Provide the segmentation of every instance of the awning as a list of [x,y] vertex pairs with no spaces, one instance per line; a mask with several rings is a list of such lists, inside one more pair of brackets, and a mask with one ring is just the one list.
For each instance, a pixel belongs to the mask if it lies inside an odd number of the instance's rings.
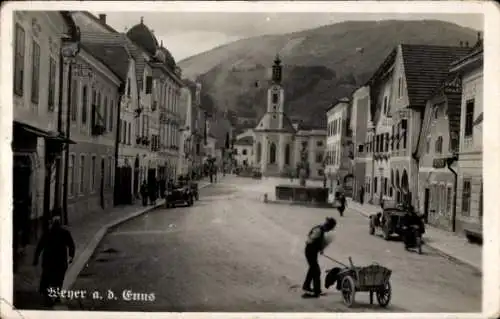
[[61,143],[64,144],[75,144],[77,143],[61,135],[60,133],[51,131],[47,131],[40,129],[28,124],[16,121],[13,121],[14,125],[14,130],[22,130],[38,137],[42,137],[48,140]]

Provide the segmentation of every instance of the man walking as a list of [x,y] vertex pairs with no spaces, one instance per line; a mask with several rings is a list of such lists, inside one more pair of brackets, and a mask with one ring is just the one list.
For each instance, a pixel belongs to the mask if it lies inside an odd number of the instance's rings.
[[39,291],[42,295],[46,304],[52,306],[59,298],[54,299],[51,295],[56,291],[62,287],[66,271],[68,267],[68,263],[71,263],[75,254],[75,245],[72,237],[69,231],[62,227],[60,216],[55,215],[52,220],[52,224],[50,230],[43,234],[36,248],[33,264],[35,267],[38,263],[39,256],[43,253],[42,258],[42,273],[40,282]]
[[[305,253],[306,259],[309,266],[303,286],[305,293],[303,297],[307,298],[308,297],[316,298],[320,296],[321,292],[321,272],[318,261],[318,254],[323,253],[324,248],[326,248],[327,243],[325,239],[325,233],[334,229],[336,225],[336,221],[334,218],[328,217],[322,225],[315,226],[310,231],[306,242]],[[313,288],[310,287],[312,282]]]

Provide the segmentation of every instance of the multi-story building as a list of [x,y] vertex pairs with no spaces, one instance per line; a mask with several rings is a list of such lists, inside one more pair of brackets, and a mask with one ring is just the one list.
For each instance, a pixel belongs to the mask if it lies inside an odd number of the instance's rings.
[[234,144],[234,149],[236,165],[240,167],[253,167],[253,136],[245,136],[238,139],[237,138]]
[[62,91],[63,78],[67,72],[61,54],[63,43],[62,37],[72,41],[78,41],[76,27],[70,15],[65,12],[51,11],[15,11],[13,15],[13,56],[14,60],[13,73],[13,139],[12,143],[13,159],[13,197],[14,208],[13,215],[14,253],[20,244],[27,244],[30,239],[36,239],[39,229],[42,225],[42,216],[50,216],[51,209],[60,207],[62,174],[56,174],[61,164],[62,144],[71,142],[64,138],[65,132],[62,120],[64,113]]
[[351,106],[349,98],[343,98],[338,101],[326,112],[327,118],[327,134],[326,147],[327,151],[326,162],[326,171],[329,181],[329,188],[332,189],[340,185],[349,195],[352,190],[352,168],[351,161],[352,155],[351,137],[349,125],[350,119],[349,115]]
[[434,226],[448,230],[454,230],[454,214],[455,204],[453,200],[457,184],[457,168],[456,155],[458,151],[460,126],[461,93],[462,89],[460,81],[456,75],[450,74],[447,80],[437,87],[433,95],[427,103],[420,133],[418,140],[417,155],[419,159],[419,172],[418,193],[422,194],[419,199],[419,210],[424,216],[425,221]]
[[[480,38],[478,43],[472,51],[461,59],[455,61],[452,65],[451,72],[456,72],[461,75],[462,91],[460,123],[460,137],[458,159],[458,179],[456,213],[456,231],[469,230],[478,231],[482,231],[483,207],[483,186],[482,163],[483,141],[482,129],[483,115],[483,48],[482,41]],[[494,137],[486,137],[485,145],[489,145],[487,140]]]
[[117,121],[118,115],[118,104],[121,93],[121,88],[126,78],[121,78],[99,59],[101,49],[97,46],[85,47],[82,43],[82,48],[72,67],[82,74],[77,73],[71,78],[69,93],[70,109],[69,116],[70,120],[71,138],[77,144],[70,145],[67,170],[67,211],[73,221],[79,220],[88,214],[96,211],[106,209],[113,206],[114,163]]
[[[440,85],[447,75],[449,64],[470,50],[462,47],[453,47],[422,45],[415,45],[401,44],[394,49],[379,68],[374,76],[382,78],[388,76],[392,77],[391,84],[387,85],[392,88],[388,101],[389,109],[388,116],[392,118],[392,132],[390,160],[390,168],[391,184],[395,189],[392,198],[398,201],[407,201],[418,209],[418,160],[415,153],[418,143],[418,139],[421,127],[421,115],[424,111],[427,100],[432,94],[433,90]],[[378,103],[372,112],[377,120],[377,115],[382,113],[385,103]],[[375,147],[378,143],[378,150],[385,149],[385,139],[375,137]],[[379,96],[378,92],[373,91],[370,84],[371,96]],[[374,177],[378,174],[375,167]]]
[[353,166],[353,200],[364,203],[364,199],[367,192],[365,179],[367,170],[367,162],[372,160],[372,158],[366,158],[367,148],[366,142],[368,123],[371,119],[370,112],[370,88],[367,86],[362,86],[355,91],[352,96],[352,106],[350,122],[350,129],[352,133],[352,139],[354,155]]

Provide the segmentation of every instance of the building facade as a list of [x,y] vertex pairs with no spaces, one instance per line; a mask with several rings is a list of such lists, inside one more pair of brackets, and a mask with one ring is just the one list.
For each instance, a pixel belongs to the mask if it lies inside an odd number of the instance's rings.
[[253,136],[245,136],[235,140],[234,144],[235,154],[236,165],[239,167],[253,167]]
[[[319,148],[324,152],[326,139],[326,132],[323,130],[315,130],[307,128],[301,128],[298,124],[294,125],[285,112],[284,89],[281,84],[282,78],[282,67],[280,57],[276,57],[272,70],[272,80],[267,92],[267,107],[266,112],[254,129],[254,138],[253,151],[254,157],[253,162],[256,168],[260,170],[263,176],[288,176],[293,173],[297,174],[297,165],[300,163],[302,156],[306,159],[310,178],[317,178],[318,171],[315,159]],[[321,147],[316,147],[318,140],[321,140]],[[321,167],[323,164],[323,158],[324,154],[321,155]]]
[[327,134],[326,147],[327,151],[326,162],[326,173],[328,177],[329,188],[332,189],[339,185],[343,187],[345,191],[351,192],[352,186],[348,181],[352,175],[351,159],[352,155],[351,148],[351,138],[349,124],[349,116],[351,105],[349,99],[345,98],[335,103],[327,112]]
[[483,186],[482,163],[483,141],[482,131],[483,113],[483,50],[482,41],[480,40],[479,45],[463,58],[455,62],[452,66],[452,72],[457,72],[461,75],[462,89],[460,132],[460,138],[458,160],[458,184],[457,191],[458,197],[456,209],[457,216],[456,231],[460,231],[467,229],[478,231],[482,231],[483,208]]
[[368,123],[371,118],[370,111],[370,88],[366,86],[362,86],[355,91],[352,96],[352,108],[350,122],[350,129],[352,133],[352,138],[354,155],[353,166],[353,200],[363,203],[367,192],[365,179],[367,170],[367,161],[371,161],[371,158],[369,159],[365,156],[367,152],[366,140],[367,136]]
[[44,216],[49,217],[51,209],[61,207],[61,190],[62,174],[55,174],[61,166],[63,145],[71,141],[64,140],[65,132],[62,119],[66,112],[61,95],[63,89],[61,85],[68,72],[61,55],[61,49],[63,45],[62,37],[72,37],[76,42],[76,27],[70,16],[63,12],[15,11],[13,15],[13,56],[14,60],[13,71],[13,139],[12,143],[13,159],[13,186],[14,254],[18,248],[39,237]]
[[69,146],[69,163],[67,167],[67,206],[68,214],[74,223],[94,212],[108,209],[113,206],[114,166],[116,133],[118,122],[118,105],[121,94],[120,89],[123,83],[122,79],[94,55],[91,50],[82,45],[82,48],[72,67],[74,71],[72,75],[69,91],[70,96],[65,98],[70,101],[69,108],[70,127],[71,131],[70,136],[76,143]]
[[461,98],[461,84],[457,77],[453,75],[438,87],[426,106],[420,134],[417,155],[419,159],[419,170],[418,193],[420,193],[418,210],[422,213],[426,222],[434,226],[450,231],[454,231],[455,215],[455,208],[456,204],[454,200],[457,184],[457,156],[459,141]]

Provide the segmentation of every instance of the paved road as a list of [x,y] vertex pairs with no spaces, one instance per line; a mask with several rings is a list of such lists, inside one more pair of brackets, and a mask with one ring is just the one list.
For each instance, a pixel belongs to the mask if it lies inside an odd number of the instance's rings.
[[[334,236],[334,241],[324,253],[346,262],[351,255],[355,264],[367,265],[375,261],[392,269],[393,298],[390,307],[385,310],[368,304],[368,295],[360,292],[356,297],[358,307],[347,309],[342,303],[340,294],[333,289],[320,299],[302,299],[300,288],[306,269],[303,250],[305,235],[313,224],[321,223],[327,215],[337,216],[337,212],[326,209],[307,209],[303,207],[261,203],[258,199],[263,193],[258,181],[227,176],[224,183],[202,189],[200,199],[192,208],[160,209],[122,225],[106,236],[93,259],[75,283],[74,289],[105,291],[112,290],[117,296],[127,289],[139,293],[155,293],[155,301],[138,301],[112,300],[72,302],[70,308],[123,311],[221,311],[274,312],[354,311],[475,312],[481,309],[481,276],[468,268],[456,264],[428,250],[422,255],[406,252],[400,242],[390,242],[368,235],[367,218],[349,209],[343,218],[337,218],[339,224]],[[323,257],[320,261],[323,271],[334,264]]]

